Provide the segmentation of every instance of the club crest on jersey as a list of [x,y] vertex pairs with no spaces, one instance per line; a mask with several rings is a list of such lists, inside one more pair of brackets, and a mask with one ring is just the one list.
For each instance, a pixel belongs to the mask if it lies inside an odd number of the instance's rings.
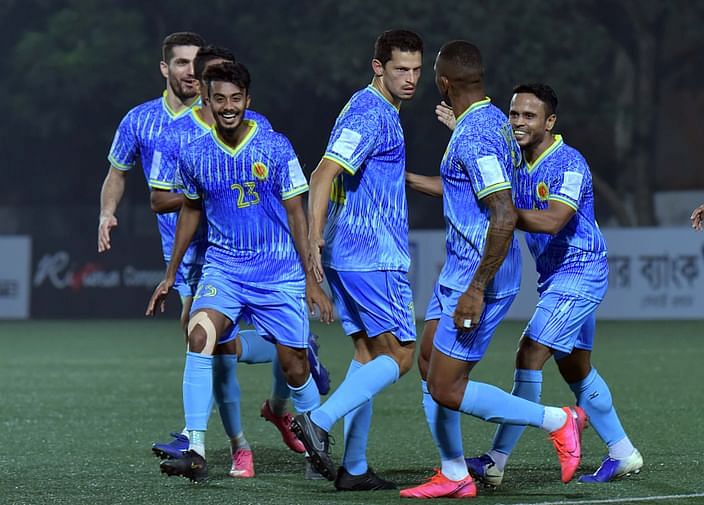
[[536,190],[537,198],[542,201],[547,201],[549,196],[549,189],[546,183],[541,181],[537,184]]
[[256,162],[252,164],[252,175],[259,180],[263,180],[267,179],[268,175],[268,167],[264,163],[260,162]]

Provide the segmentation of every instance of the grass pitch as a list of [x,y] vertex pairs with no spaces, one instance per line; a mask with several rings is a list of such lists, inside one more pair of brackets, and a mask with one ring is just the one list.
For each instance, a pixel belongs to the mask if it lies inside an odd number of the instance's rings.
[[[245,433],[255,452],[256,479],[236,480],[226,476],[230,461],[226,439],[217,415],[212,415],[207,440],[211,482],[196,487],[183,479],[161,475],[149,448],[154,440],[167,440],[168,432],[182,429],[181,384],[184,353],[183,342],[176,321],[56,321],[0,323],[0,504],[339,504],[383,504],[400,502],[397,492],[337,493],[328,481],[303,481],[303,459],[285,448],[273,426],[259,418],[259,407],[270,391],[271,374],[269,365],[239,365],[243,399],[242,411]],[[616,405],[628,433],[646,459],[642,474],[604,486],[559,483],[559,464],[543,432],[528,429],[510,461],[502,487],[494,491],[481,489],[475,503],[491,504],[704,503],[704,443],[701,436],[704,399],[704,322],[599,323],[594,363],[610,385]],[[415,370],[376,398],[368,455],[374,470],[404,487],[418,483],[430,475],[438,460],[421,408],[419,378]],[[509,322],[501,325],[486,357],[473,374],[473,378],[511,389],[513,355],[522,325]],[[336,323],[330,327],[313,326],[320,336],[321,354],[332,373],[335,386],[343,378],[353,350]],[[488,448],[495,426],[465,416],[463,426],[465,455],[475,455]],[[558,405],[573,403],[574,397],[550,363],[544,374],[543,402]],[[584,433],[582,473],[596,470],[606,449],[591,428]],[[341,422],[333,432],[339,443],[332,450],[338,462],[342,452]]]

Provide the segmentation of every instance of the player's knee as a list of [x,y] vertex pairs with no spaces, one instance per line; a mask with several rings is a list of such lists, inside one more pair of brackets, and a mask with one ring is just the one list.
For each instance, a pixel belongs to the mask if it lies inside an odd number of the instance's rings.
[[200,326],[196,327],[188,333],[188,348],[190,352],[198,353],[202,353],[206,346],[207,338],[205,332]]
[[454,410],[458,410],[462,401],[462,393],[459,389],[458,385],[435,379],[432,376],[428,378],[428,389],[433,399],[441,406]]
[[307,380],[310,373],[307,357],[307,349],[289,349],[285,354],[285,356],[279,355],[279,359],[282,372],[286,378],[288,383],[295,387],[302,386]]
[[217,336],[215,327],[208,315],[204,312],[198,312],[192,317],[188,323],[188,347],[190,352],[199,353],[207,355],[212,355],[217,341]]
[[520,369],[541,370],[545,363],[551,355],[552,351],[546,346],[535,341],[524,335],[520,341],[516,356],[516,368]]

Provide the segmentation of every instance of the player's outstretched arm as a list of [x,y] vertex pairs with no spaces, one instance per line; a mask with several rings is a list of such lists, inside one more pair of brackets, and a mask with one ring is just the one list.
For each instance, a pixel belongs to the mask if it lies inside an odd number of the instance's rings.
[[695,209],[692,213],[690,218],[692,227],[695,231],[700,231],[703,229],[704,219],[704,203]]
[[310,257],[309,249],[308,234],[308,227],[303,206],[301,194],[283,201],[287,214],[289,225],[297,252],[298,252],[306,274],[306,297],[310,314],[315,316],[315,307],[317,306],[320,313],[320,321],[330,324],[333,320],[332,315],[332,305],[329,299],[320,286],[319,282],[314,274],[311,263],[306,259]]
[[320,283],[324,278],[321,256],[323,245],[324,247],[323,232],[325,227],[331,190],[334,179],[343,171],[343,167],[331,160],[324,157],[311,175],[308,204],[308,247],[309,261],[316,279]]
[[573,208],[561,202],[550,200],[548,203],[548,208],[544,210],[536,210],[516,209],[518,216],[518,221],[516,227],[521,230],[533,233],[546,233],[554,235],[560,232],[564,227],[572,218],[576,212]]
[[[466,330],[477,325],[484,307],[484,294],[486,287],[493,278],[503,262],[509,250],[517,220],[517,214],[512,199],[510,190],[502,190],[488,195],[480,201],[490,209],[490,221],[486,239],[485,248],[480,262],[467,290],[459,298],[453,317],[456,329]],[[469,325],[464,323],[470,321]]]
[[454,113],[452,109],[446,102],[443,101],[435,107],[435,112],[438,120],[452,131],[454,131],[456,124],[456,119]]
[[174,284],[177,270],[190,243],[200,224],[202,216],[202,203],[200,199],[194,200],[186,198],[178,219],[171,259],[166,270],[165,277],[156,288],[149,301],[145,315],[150,316],[155,316],[157,305],[162,313],[165,309],[165,301],[169,291]]
[[183,194],[159,189],[152,189],[150,193],[150,204],[152,211],[158,214],[177,212],[180,210],[185,198]]
[[406,174],[406,184],[412,189],[430,196],[437,197],[442,197],[443,194],[442,181],[440,176],[426,176],[406,171],[405,176]]
[[125,183],[127,172],[110,166],[108,173],[103,183],[100,196],[100,208],[98,234],[98,253],[109,250],[111,246],[110,231],[119,224],[118,223],[115,213],[124,193]]

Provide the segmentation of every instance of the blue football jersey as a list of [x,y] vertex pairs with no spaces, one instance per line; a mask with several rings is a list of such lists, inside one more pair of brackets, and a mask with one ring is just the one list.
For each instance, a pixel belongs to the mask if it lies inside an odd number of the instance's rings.
[[330,137],[324,157],[341,165],[345,171],[334,180],[324,238],[326,244],[323,254],[323,265],[343,271],[397,270],[407,272],[410,265],[408,246],[408,215],[405,188],[405,144],[398,109],[371,85],[354,94],[338,116]]
[[[520,164],[520,150],[515,140],[505,115],[487,99],[472,104],[458,119],[441,164],[444,215],[446,223],[446,262],[440,274],[439,281],[441,285],[460,291],[467,289],[483,256],[490,219],[489,209],[481,203],[481,199],[497,191],[511,190],[513,169]],[[520,285],[521,263],[519,246],[515,236],[506,258],[491,282],[485,289],[485,297],[499,298],[518,293]]]
[[[147,184],[152,180],[151,174],[161,165],[161,155],[155,152],[156,143],[163,130],[171,123],[187,115],[190,109],[186,108],[177,113],[172,110],[166,101],[167,92],[165,90],[162,97],[144,103],[130,110],[122,120],[115,134],[108,158],[112,166],[121,170],[129,170],[133,168],[139,157]],[[157,214],[157,222],[162,241],[162,249],[165,261],[169,261],[173,242],[173,235],[178,217],[177,213]]]
[[308,184],[291,144],[283,134],[260,128],[256,122],[246,120],[250,129],[244,140],[234,149],[225,144],[214,129],[191,142],[183,152],[179,169],[185,196],[191,199],[201,199],[207,222],[208,245],[205,260],[222,265],[237,273],[242,282],[271,289],[303,292],[305,288],[305,276],[300,257],[295,247],[283,201],[308,191]]
[[[193,106],[187,116],[166,126],[156,142],[154,158],[158,163],[153,163],[149,183],[152,188],[170,191],[179,192],[182,185],[178,177],[178,165],[182,149],[196,138],[210,132],[211,126],[204,122],[197,113],[201,106]],[[194,236],[183,258],[183,263],[194,264],[203,264],[205,251],[207,247],[207,234],[204,220],[201,226]],[[165,248],[165,258],[169,261],[175,237],[175,221],[172,229],[165,229],[162,235],[162,243]],[[271,130],[271,123],[262,115],[253,111],[246,110],[244,118],[256,119],[257,125],[266,130]]]
[[560,232],[555,235],[543,233],[525,233],[526,242],[535,260],[539,276],[538,285],[539,292],[550,290],[561,292],[578,293],[590,299],[600,301],[606,293],[608,276],[607,245],[594,216],[594,198],[591,175],[587,162],[577,150],[565,144],[560,135],[555,135],[553,144],[531,164],[524,162],[516,174],[515,187],[516,208],[542,210],[547,208],[549,201],[557,201],[574,209],[576,213]]

